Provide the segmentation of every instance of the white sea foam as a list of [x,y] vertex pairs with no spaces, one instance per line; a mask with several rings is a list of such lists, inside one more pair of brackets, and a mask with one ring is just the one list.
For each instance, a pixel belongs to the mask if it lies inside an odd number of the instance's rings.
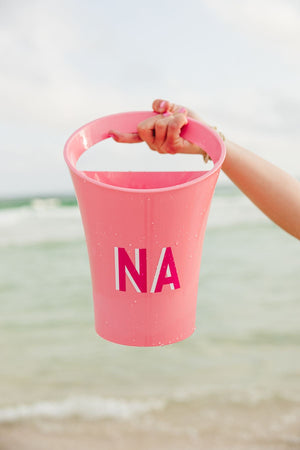
[[[62,207],[58,199],[33,199],[29,205],[17,208],[0,209],[0,246],[9,245],[22,245],[55,241],[61,242],[84,238],[83,228],[78,207],[74,206]],[[240,195],[231,196],[223,195],[215,195],[212,204],[208,220],[208,228],[217,228],[245,224],[253,224],[267,222],[268,219],[247,199]]]
[[172,408],[172,405],[183,405],[184,408],[195,402],[199,403],[199,407],[207,403],[212,407],[218,408],[221,405],[239,405],[246,408],[256,406],[265,403],[281,402],[299,405],[300,399],[296,392],[292,393],[281,388],[279,393],[276,389],[264,389],[256,387],[249,387],[247,390],[234,387],[226,387],[206,386],[202,389],[200,388],[197,393],[185,391],[175,393],[168,398],[129,399],[97,397],[82,397],[82,396],[67,398],[59,401],[43,401],[31,404],[20,404],[12,407],[8,407],[0,409],[0,423],[13,423],[19,421],[24,421],[34,419],[61,419],[79,418],[85,420],[107,419],[118,420],[128,420],[136,418],[152,412],[163,411],[167,408]]
[[163,409],[166,404],[161,400],[156,399],[136,400],[129,400],[109,398],[81,397],[74,397],[59,401],[45,401],[32,404],[23,404],[12,407],[0,409],[0,423],[12,423],[18,421],[40,418],[51,419],[66,419],[74,417],[79,417],[86,420],[101,419],[111,419],[128,420],[146,413]]
[[57,204],[53,202],[47,203],[40,202],[36,199],[31,205],[18,208],[0,209],[0,246],[9,245],[29,244],[45,242],[62,241],[68,241],[83,238],[83,229],[80,217],[79,209],[75,206],[67,207],[61,207]]

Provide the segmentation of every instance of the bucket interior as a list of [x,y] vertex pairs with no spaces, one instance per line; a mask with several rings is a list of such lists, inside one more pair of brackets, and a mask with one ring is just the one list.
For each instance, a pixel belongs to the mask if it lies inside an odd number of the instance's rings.
[[164,188],[182,184],[193,180],[200,177],[205,174],[207,174],[207,171],[191,171],[161,172],[135,172],[127,171],[129,172],[107,171],[81,171],[87,176],[92,179],[105,184],[118,187],[137,189],[149,189]]

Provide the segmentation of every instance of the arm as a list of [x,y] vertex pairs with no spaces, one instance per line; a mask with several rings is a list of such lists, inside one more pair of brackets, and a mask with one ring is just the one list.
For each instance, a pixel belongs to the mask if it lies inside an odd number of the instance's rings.
[[227,153],[222,168],[225,173],[242,192],[260,209],[274,222],[286,231],[300,240],[300,182],[281,169],[277,167],[253,153],[230,141],[226,141],[226,147]]
[[[300,240],[300,182],[282,170],[253,153],[230,141],[225,141],[227,153],[222,168],[225,173],[238,188],[264,213],[279,226]],[[158,115],[139,124],[137,133],[131,134],[120,133],[114,130],[110,132],[112,137],[118,142],[135,143],[145,141],[151,149],[163,153],[184,153],[205,154],[198,146],[185,140],[180,137],[181,128],[187,123],[187,116],[203,122],[195,113],[187,109],[164,100],[158,99],[153,102],[153,109]]]

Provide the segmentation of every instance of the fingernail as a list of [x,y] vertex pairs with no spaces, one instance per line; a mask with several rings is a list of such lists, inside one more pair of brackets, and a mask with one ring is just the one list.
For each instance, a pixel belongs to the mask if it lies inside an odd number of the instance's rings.
[[168,111],[162,114],[164,115],[162,116],[167,117],[171,115],[172,114]]
[[164,109],[166,102],[164,101],[162,101],[159,106],[160,109]]
[[180,113],[184,113],[185,114],[187,112],[185,108],[183,107],[181,107],[178,112]]

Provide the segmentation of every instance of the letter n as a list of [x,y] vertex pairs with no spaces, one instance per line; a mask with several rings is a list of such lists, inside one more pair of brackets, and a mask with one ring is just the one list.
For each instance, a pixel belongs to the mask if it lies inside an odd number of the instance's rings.
[[150,292],[153,293],[161,292],[164,285],[169,284],[172,289],[176,289],[180,288],[180,285],[176,269],[175,263],[172,252],[171,247],[166,247],[168,248],[163,248],[160,256],[156,271],[151,290]]
[[146,249],[135,249],[135,265],[131,260],[125,249],[123,248],[114,247],[115,259],[115,272],[116,290],[122,291],[126,291],[126,274],[127,276],[137,292],[147,292],[146,253]]

